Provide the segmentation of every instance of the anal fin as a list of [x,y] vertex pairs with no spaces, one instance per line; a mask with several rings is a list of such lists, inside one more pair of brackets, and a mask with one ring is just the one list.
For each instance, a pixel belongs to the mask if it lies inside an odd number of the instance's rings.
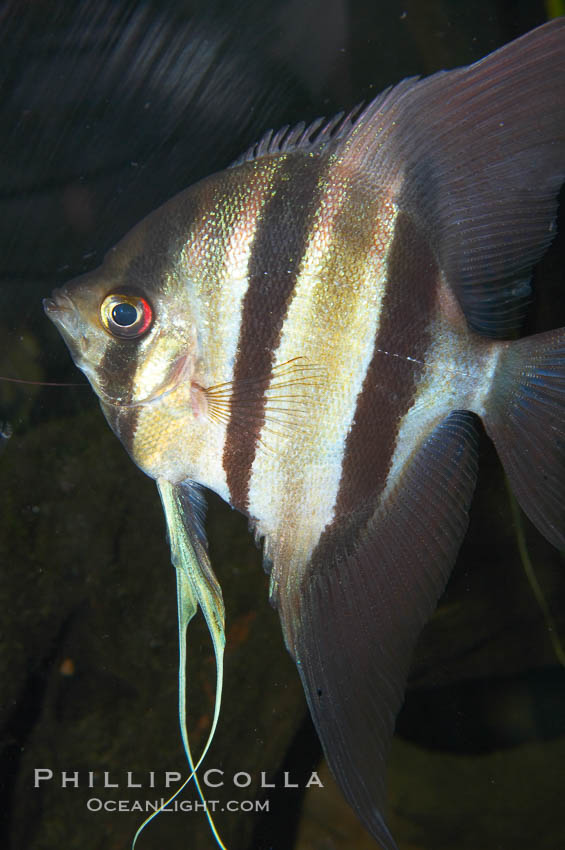
[[421,629],[431,615],[444,588],[468,523],[468,510],[476,480],[477,448],[473,414],[455,410],[424,439],[385,501],[378,499],[368,520],[350,514],[324,532],[300,583],[290,580],[278,588],[276,599],[289,649],[294,654],[306,695],[328,762],[347,799],[370,832],[386,850],[396,848],[385,821],[385,762],[403,695],[412,652]]

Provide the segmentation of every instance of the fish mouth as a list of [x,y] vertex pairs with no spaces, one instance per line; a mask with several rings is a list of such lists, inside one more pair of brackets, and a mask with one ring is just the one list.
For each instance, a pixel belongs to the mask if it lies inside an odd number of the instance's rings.
[[44,311],[48,318],[55,324],[67,335],[75,338],[79,331],[79,318],[77,309],[71,298],[64,291],[60,290],[54,290],[51,298],[44,298],[42,302]]
[[90,380],[91,370],[88,363],[88,354],[89,344],[88,339],[84,332],[84,328],[78,307],[64,289],[55,289],[50,298],[44,298],[42,302],[45,314],[54,324],[61,335],[71,354],[76,366],[82,370]]

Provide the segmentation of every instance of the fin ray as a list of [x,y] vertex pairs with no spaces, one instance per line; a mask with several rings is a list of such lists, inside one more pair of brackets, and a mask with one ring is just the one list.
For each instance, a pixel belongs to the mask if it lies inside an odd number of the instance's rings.
[[522,339],[508,344],[500,358],[483,416],[487,432],[494,442],[513,490],[522,508],[543,535],[559,549],[565,548],[565,328]]
[[425,227],[441,265],[458,296],[470,325],[478,332],[493,337],[508,336],[520,328],[530,296],[529,278],[533,267],[554,237],[558,191],[565,178],[565,112],[561,95],[565,87],[565,17],[548,22],[466,68],[440,72],[420,81],[405,80],[369,106],[356,122],[349,135],[340,145],[343,157],[364,172],[366,178],[397,189],[397,200]]
[[252,161],[266,156],[283,154],[298,151],[305,153],[316,152],[321,152],[331,144],[349,133],[362,109],[362,104],[358,104],[347,113],[340,112],[328,120],[323,117],[317,118],[307,125],[302,121],[292,127],[286,125],[276,132],[271,129],[267,131],[259,141],[253,145],[230,166],[235,167],[245,162]]

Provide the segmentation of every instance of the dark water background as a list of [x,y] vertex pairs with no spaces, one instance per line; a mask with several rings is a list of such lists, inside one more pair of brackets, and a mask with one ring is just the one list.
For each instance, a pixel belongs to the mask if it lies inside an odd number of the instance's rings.
[[[195,180],[225,166],[269,128],[351,107],[404,77],[469,63],[547,19],[548,4],[531,0],[301,0],[230,3],[18,1],[0,7],[0,376],[13,379],[78,383],[75,387],[46,387],[0,381],[0,430],[13,436],[0,438],[0,847],[15,850],[127,848],[142,817],[137,813],[89,812],[87,800],[160,799],[165,771],[186,770],[178,731],[175,585],[155,485],[135,469],[101,418],[95,398],[70,362],[62,341],[41,310],[41,299],[57,284],[98,265],[105,251],[148,211]],[[564,848],[565,844],[565,673],[559,665],[545,617],[523,572],[505,486],[493,449],[484,438],[480,479],[467,538],[441,607],[421,640],[391,760],[391,826],[403,850]],[[324,790],[284,789],[284,772],[300,787],[315,768],[324,771],[294,666],[284,650],[276,615],[267,604],[267,580],[244,520],[212,497],[207,526],[212,559],[226,598],[228,643],[222,719],[207,765],[224,771],[225,785],[208,794],[224,809],[228,801],[269,800],[269,813],[219,812],[216,822],[230,850],[326,850],[373,846],[323,772]],[[527,330],[565,325],[563,216],[561,234],[535,272],[536,297]],[[203,740],[213,703],[213,661],[204,626],[195,622],[189,627],[190,715],[196,749]],[[202,850],[214,846],[202,813],[163,814],[146,829],[137,847]],[[565,642],[563,559],[523,520],[529,551],[558,633]],[[34,788],[36,768],[52,769],[54,780]],[[62,773],[79,772],[80,788],[62,787]],[[232,786],[237,771],[250,774],[249,788]],[[262,770],[276,789],[260,790]],[[104,770],[119,789],[102,788]],[[127,789],[127,770],[143,789]],[[96,788],[87,788],[89,770],[95,774]]]

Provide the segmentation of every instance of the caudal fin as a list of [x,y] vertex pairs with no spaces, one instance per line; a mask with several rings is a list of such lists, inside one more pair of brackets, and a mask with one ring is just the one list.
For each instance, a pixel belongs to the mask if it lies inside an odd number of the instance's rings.
[[518,340],[508,344],[500,357],[483,418],[487,432],[494,442],[519,503],[528,516],[546,538],[558,548],[565,549],[565,328]]

